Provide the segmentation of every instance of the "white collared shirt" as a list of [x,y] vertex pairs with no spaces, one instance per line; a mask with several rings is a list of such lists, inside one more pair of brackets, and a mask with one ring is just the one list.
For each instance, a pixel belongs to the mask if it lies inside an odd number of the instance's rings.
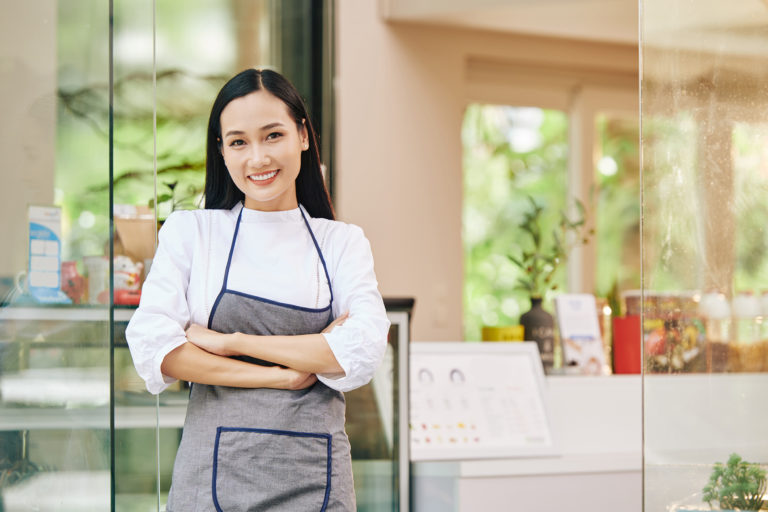
[[[126,336],[137,372],[145,380],[147,388],[153,394],[159,393],[176,380],[161,373],[161,364],[166,355],[186,341],[185,329],[194,323],[206,326],[213,305],[221,289],[235,225],[242,206],[238,204],[232,210],[196,210],[175,212],[168,217],[159,233],[159,244],[142,291],[141,301],[126,330]],[[333,389],[346,392],[369,382],[385,351],[389,324],[375,275],[370,245],[359,226],[309,216],[305,211],[326,263],[333,290],[333,317],[349,310],[349,318],[324,336],[345,374],[342,378],[318,375],[319,380]],[[244,208],[229,274],[228,289],[287,304],[316,309],[326,307],[331,295],[321,262],[298,207],[290,211],[265,212]]]

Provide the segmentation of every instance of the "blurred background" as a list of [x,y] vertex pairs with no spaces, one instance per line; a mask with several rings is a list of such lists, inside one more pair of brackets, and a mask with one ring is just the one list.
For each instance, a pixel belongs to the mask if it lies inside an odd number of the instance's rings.
[[[761,433],[768,345],[768,120],[768,5],[765,1],[559,0],[37,0],[23,3],[0,0],[6,14],[0,21],[0,124],[2,249],[0,261],[0,510],[160,510],[164,506],[187,393],[181,384],[158,398],[148,395],[133,370],[123,334],[151,261],[157,229],[172,210],[199,207],[204,177],[204,140],[208,113],[215,94],[228,78],[246,67],[271,67],[285,74],[303,94],[319,135],[326,178],[339,220],[362,226],[373,247],[377,276],[393,322],[387,361],[372,384],[347,396],[360,510],[407,510],[418,484],[409,480],[408,450],[407,343],[435,341],[477,342],[518,324],[536,297],[551,315],[558,295],[579,293],[594,296],[605,360],[596,381],[568,374],[561,345],[554,342],[546,368],[554,390],[562,378],[593,411],[583,423],[555,409],[565,455],[606,456],[607,476],[578,482],[601,510],[669,510],[697,503],[711,466],[736,451],[753,462],[768,463],[768,446]],[[465,481],[451,472],[448,510],[497,510],[527,471],[514,466]],[[607,400],[628,404],[623,418]],[[550,474],[570,474],[553,461]],[[565,503],[589,502],[565,493]],[[624,428],[627,440],[609,440]]]

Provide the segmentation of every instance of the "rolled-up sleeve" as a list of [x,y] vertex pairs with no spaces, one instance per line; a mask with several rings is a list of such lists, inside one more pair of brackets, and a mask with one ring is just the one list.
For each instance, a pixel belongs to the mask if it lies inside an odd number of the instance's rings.
[[344,376],[318,375],[318,379],[329,387],[341,391],[349,391],[364,385],[371,380],[377,367],[381,362],[386,349],[387,339],[390,323],[379,291],[374,269],[371,247],[362,230],[355,225],[344,225],[347,231],[339,246],[334,247],[335,259],[334,266],[334,274],[331,280],[334,294],[334,312],[336,316],[348,310],[349,316],[343,325],[335,327],[330,333],[323,333],[338,362],[344,371]]
[[145,381],[148,392],[158,394],[177,380],[162,374],[161,365],[166,355],[179,346],[186,342],[185,330],[190,320],[190,312],[186,297],[193,251],[195,230],[191,223],[195,221],[192,212],[174,212],[165,222],[159,233],[159,244],[148,276],[143,286],[140,303],[126,329],[126,338],[138,374]]

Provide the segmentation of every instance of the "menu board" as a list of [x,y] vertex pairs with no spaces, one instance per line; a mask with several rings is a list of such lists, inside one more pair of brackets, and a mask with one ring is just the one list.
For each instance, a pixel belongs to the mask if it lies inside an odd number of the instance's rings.
[[554,455],[555,451],[547,408],[544,375],[536,343],[511,342],[507,343],[421,342],[411,344],[410,369],[410,437],[411,461],[458,459],[470,459]]

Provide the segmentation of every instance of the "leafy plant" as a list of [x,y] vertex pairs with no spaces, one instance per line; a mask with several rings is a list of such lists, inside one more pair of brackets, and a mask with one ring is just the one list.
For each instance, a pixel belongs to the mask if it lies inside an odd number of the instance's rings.
[[760,510],[763,504],[763,496],[767,489],[766,478],[766,471],[757,464],[744,461],[736,453],[730,455],[726,464],[716,463],[710,476],[709,482],[703,489],[703,499],[712,507],[713,502],[718,503],[720,509],[743,510]]
[[[594,235],[594,229],[586,229],[585,207],[579,200],[575,201],[578,212],[578,219],[572,220],[561,210],[558,226],[549,233],[542,232],[542,216],[545,210],[544,206],[537,203],[531,196],[526,196],[532,207],[525,213],[519,228],[528,235],[528,244],[521,244],[520,255],[508,254],[507,258],[524,272],[518,279],[517,288],[525,290],[533,297],[542,297],[549,290],[557,290],[557,285],[554,279],[555,273],[566,260],[571,249],[588,242],[590,236]],[[569,241],[569,233],[573,234],[573,238]]]
[[[158,220],[162,222],[174,211],[180,209],[193,209],[197,207],[197,200],[202,192],[200,188],[190,185],[186,186],[186,195],[180,197],[179,193],[178,180],[173,182],[163,184],[169,191],[157,195]],[[155,199],[151,198],[148,203],[149,208],[154,208],[155,204]]]

